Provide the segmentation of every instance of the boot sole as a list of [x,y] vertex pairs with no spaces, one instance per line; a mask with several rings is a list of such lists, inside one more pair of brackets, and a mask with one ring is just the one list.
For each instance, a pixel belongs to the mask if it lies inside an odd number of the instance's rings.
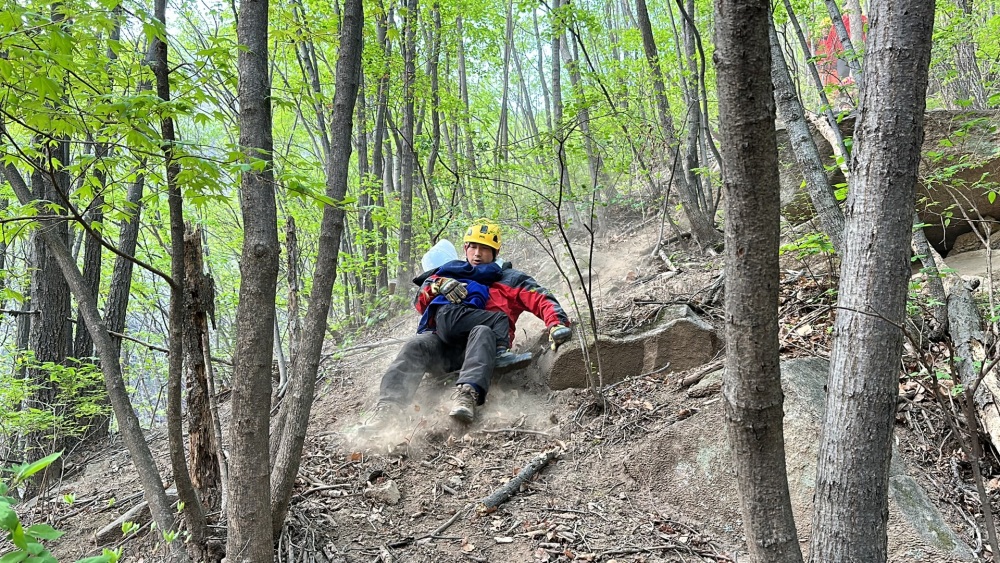
[[506,364],[497,364],[494,368],[494,374],[500,374],[519,369],[522,369],[530,365],[532,358],[531,354],[526,354],[524,358],[519,359]]

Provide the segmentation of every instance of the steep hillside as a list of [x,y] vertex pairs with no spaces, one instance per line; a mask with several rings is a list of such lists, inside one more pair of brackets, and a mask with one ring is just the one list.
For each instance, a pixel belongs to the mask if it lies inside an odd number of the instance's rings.
[[[394,562],[491,561],[737,561],[744,550],[738,503],[726,441],[717,370],[719,362],[678,373],[666,369],[636,374],[603,388],[603,402],[587,389],[550,390],[539,364],[499,377],[476,421],[471,426],[454,425],[447,415],[451,382],[424,380],[415,402],[392,432],[372,438],[357,432],[374,403],[382,373],[416,325],[416,315],[406,311],[328,361],[323,367],[300,475],[276,556],[278,561]],[[979,533],[962,518],[974,509],[969,496],[953,496],[962,468],[947,451],[932,450],[945,439],[945,427],[932,402],[922,396],[909,399],[898,420],[899,465],[893,473],[907,485],[912,481],[926,495],[898,485],[890,515],[892,561],[969,561]],[[713,284],[720,271],[720,261],[674,245],[660,257],[650,257],[657,227],[638,223],[598,244],[593,259],[595,303],[605,332],[627,337],[657,325],[657,312],[683,303],[720,330],[721,297]],[[55,549],[62,559],[99,553],[102,547],[121,546],[131,560],[162,560],[163,547],[145,528],[125,539],[96,544],[93,534],[139,501],[139,489],[124,449],[115,442],[72,454],[63,483],[31,507],[25,518],[46,519],[68,532]],[[783,351],[789,358],[825,356],[830,281],[814,266],[807,270],[790,260],[783,275]],[[811,492],[810,453],[816,442],[816,414],[822,407],[822,364],[808,377],[785,376],[805,383],[786,389],[793,495],[804,547],[808,536]],[[506,257],[556,292],[573,317],[571,296],[551,260],[528,244],[510,244]],[[533,477],[514,489],[511,499],[488,511],[477,510],[477,503],[507,485],[524,468],[548,452],[552,456]],[[519,325],[516,347],[544,356],[541,322],[526,318]],[[931,531],[917,529],[913,522],[922,518],[937,524]],[[929,505],[911,517],[908,498]],[[166,439],[154,432],[149,440],[162,452]],[[944,505],[942,516],[932,509]]]

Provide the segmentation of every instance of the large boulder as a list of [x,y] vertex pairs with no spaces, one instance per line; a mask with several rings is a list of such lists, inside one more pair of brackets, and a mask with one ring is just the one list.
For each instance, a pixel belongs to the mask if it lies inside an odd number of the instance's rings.
[[[706,401],[696,414],[659,431],[659,436],[646,442],[621,463],[622,474],[634,488],[648,492],[654,505],[662,507],[666,514],[676,513],[697,523],[706,533],[724,536],[735,544],[743,541],[739,499],[721,399],[716,396]],[[811,531],[811,516],[819,441],[820,422],[826,399],[825,385],[830,364],[821,358],[800,358],[781,362],[782,386],[785,393],[784,438],[790,495],[800,539],[808,539]],[[894,450],[890,477],[889,560],[893,562],[930,561],[975,561],[970,549],[943,518],[919,483],[918,474],[910,470]],[[710,386],[722,376],[718,371],[701,384]]]
[[[721,348],[722,343],[712,326],[700,318],[685,305],[664,310],[660,320],[652,329],[623,338],[615,338],[602,335],[597,339],[604,384],[617,382],[627,377],[651,372],[666,373],[685,370],[700,366],[712,360]],[[555,354],[545,354],[538,360],[542,374],[548,374],[547,383],[551,389],[586,388],[589,384],[583,350],[577,342],[562,346]],[[597,356],[595,346],[591,344],[588,351],[591,362],[596,368]]]
[[[917,207],[922,221],[928,225],[925,230],[929,241],[941,251],[950,250],[958,236],[971,230],[967,219],[975,221],[982,217],[1000,217],[1000,198],[995,196],[1000,187],[1000,124],[1000,111],[965,111],[935,110],[925,113],[925,131],[919,175]],[[786,131],[778,129],[780,183],[783,213],[789,220],[800,222],[812,217],[813,209],[803,186],[803,176],[794,156]],[[823,136],[814,131],[814,139],[828,169],[831,183],[837,185],[845,182],[843,173],[834,165],[833,149]],[[841,121],[841,132],[848,137],[853,135],[855,121],[852,115]]]

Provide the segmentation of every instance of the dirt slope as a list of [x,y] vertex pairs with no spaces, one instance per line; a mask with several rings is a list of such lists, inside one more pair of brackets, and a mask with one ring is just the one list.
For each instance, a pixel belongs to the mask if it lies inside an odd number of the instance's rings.
[[[692,397],[676,383],[690,373],[639,375],[607,389],[604,408],[585,390],[551,391],[534,367],[499,377],[476,421],[468,427],[454,425],[446,415],[451,382],[425,380],[414,403],[391,435],[369,440],[355,431],[374,403],[381,374],[416,326],[416,314],[404,313],[359,344],[375,344],[324,366],[290,514],[278,547],[278,561],[388,562],[509,561],[737,561],[744,549],[735,490],[729,489],[695,495],[677,489],[661,495],[671,480],[661,478],[671,465],[654,453],[684,447],[685,427],[715,428],[721,441],[725,434],[716,387]],[[666,277],[663,260],[647,257],[655,241],[656,225],[634,223],[633,231],[622,231],[599,245],[593,260],[598,311],[607,330],[621,335],[652,321],[657,308],[698,295],[716,275],[721,264],[678,248],[669,256],[682,273]],[[138,489],[126,454],[115,443],[70,456],[81,470],[67,480],[35,511],[69,532],[55,551],[65,559],[100,552],[91,535],[135,502]],[[572,300],[551,261],[532,247],[511,244],[505,249],[507,258],[555,291],[574,318]],[[495,511],[480,515],[467,509],[505,484],[538,454],[556,448],[560,455]],[[784,353],[794,355],[823,354],[822,330],[806,333],[800,327],[786,335]],[[119,543],[133,561],[162,559],[162,545],[142,535]],[[526,317],[519,325],[516,347],[541,353],[542,323]],[[734,505],[724,513],[707,514],[706,494]],[[822,295],[825,288],[794,285],[796,299]],[[702,307],[703,318],[718,325],[718,309]],[[59,499],[70,491],[77,499],[72,506]],[[161,436],[152,440],[163,451],[166,442]],[[675,504],[664,502],[665,498],[683,499]],[[929,555],[924,561],[946,561]]]

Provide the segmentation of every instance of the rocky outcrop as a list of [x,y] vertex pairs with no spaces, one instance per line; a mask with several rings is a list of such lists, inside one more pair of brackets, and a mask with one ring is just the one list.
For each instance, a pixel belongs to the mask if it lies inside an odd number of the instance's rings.
[[[971,230],[968,219],[974,221],[987,216],[1000,217],[1000,183],[1000,111],[979,112],[936,110],[925,113],[925,138],[923,143],[917,206],[922,221],[928,225],[925,229],[928,240],[941,251],[951,250],[958,236]],[[784,130],[778,130],[781,192],[783,213],[789,220],[800,222],[813,216],[812,206],[802,184],[803,178]],[[831,145],[818,133],[814,133],[814,139],[828,169],[831,185],[844,185],[844,176],[835,165]],[[841,131],[846,136],[853,135],[854,117],[846,117],[841,124]]]
[[[740,506],[721,399],[715,396],[704,402],[695,415],[662,429],[656,438],[647,441],[620,464],[622,472],[635,487],[648,492],[656,506],[661,506],[668,512],[675,511],[739,543],[742,537]],[[819,425],[826,398],[825,385],[830,364],[820,357],[784,360],[781,365],[785,415],[784,422],[786,460],[792,505],[801,540],[809,538],[819,439]],[[975,561],[972,551],[943,518],[919,483],[919,475],[909,469],[894,450],[890,479],[889,560],[895,562],[928,561]],[[707,386],[719,381],[722,372],[717,372],[699,384]]]
[[[651,372],[666,373],[685,370],[700,366],[712,360],[722,347],[722,343],[712,326],[697,316],[687,305],[668,309],[655,327],[644,332],[622,338],[600,336],[598,345],[603,377],[601,383],[606,384],[617,382],[627,377]],[[539,367],[542,373],[547,375],[548,386],[554,390],[589,387],[590,382],[582,348],[578,343],[563,345],[556,354],[543,354],[539,360]],[[597,365],[595,346],[590,344],[589,355],[592,364]]]

